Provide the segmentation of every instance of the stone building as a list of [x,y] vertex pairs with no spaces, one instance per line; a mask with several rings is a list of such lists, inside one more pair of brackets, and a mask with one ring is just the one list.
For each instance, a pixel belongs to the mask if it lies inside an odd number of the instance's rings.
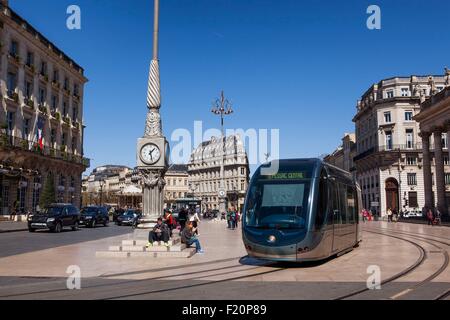
[[356,138],[354,133],[345,133],[342,139],[342,144],[331,154],[325,157],[324,161],[344,170],[352,173],[356,176],[356,169],[354,165],[353,159],[356,155]]
[[[132,203],[139,204],[142,202],[142,191],[140,183],[140,177],[137,168],[132,169],[125,166],[117,165],[105,165],[94,169],[91,174],[83,178],[83,201],[84,205],[105,203],[114,204],[128,204]],[[165,176],[166,185],[165,188],[165,199],[166,207],[170,207],[176,200],[188,196],[189,190],[187,165],[172,164],[169,168]],[[129,190],[133,191],[132,195]]]
[[117,203],[117,194],[121,192],[126,186],[126,184],[120,182],[125,180],[127,175],[130,175],[130,181],[132,169],[125,166],[117,165],[104,165],[94,169],[90,175],[83,177],[82,185],[83,195],[83,205],[97,204],[98,206],[100,202],[107,203]]
[[193,151],[188,165],[189,183],[195,191],[195,196],[202,199],[203,210],[210,209],[219,209],[219,191],[221,180],[220,173],[222,160],[224,157],[224,185],[227,196],[228,208],[234,206],[239,209],[243,206],[249,181],[249,164],[248,159],[244,145],[239,135],[233,135],[225,138],[225,157],[223,154],[224,144],[221,138],[212,137],[211,140],[204,142]]
[[[449,214],[450,210],[450,171],[448,167],[450,157],[447,138],[450,137],[450,70],[446,70],[445,89],[440,91],[436,88],[433,89],[433,95],[422,103],[420,113],[413,118],[420,123],[421,138],[423,151],[423,173],[425,204],[426,208],[433,208],[437,207],[443,214]],[[441,137],[446,134],[446,138],[441,139]],[[433,173],[435,178],[433,180]]]
[[[423,171],[426,160],[422,152],[422,142],[419,125],[413,118],[419,113],[421,101],[433,93],[444,89],[448,76],[421,76],[397,77],[383,80],[369,88],[363,95],[357,106],[357,112],[353,119],[355,123],[356,135],[357,154],[354,158],[358,180],[362,188],[364,206],[382,215],[386,215],[387,207],[398,211],[402,209],[420,209],[425,205]],[[447,150],[447,133],[435,134],[438,142],[443,144],[443,148]],[[441,161],[445,164],[445,171],[449,171],[448,155],[442,157]]]
[[170,207],[174,204],[176,200],[187,197],[190,191],[189,185],[188,166],[184,164],[172,164],[169,168],[165,176],[166,183],[164,193],[165,191],[165,203],[166,207]]
[[42,187],[52,172],[59,202],[69,202],[79,206],[81,191],[81,175],[89,165],[89,160],[83,157],[83,88],[87,80],[81,67],[8,6],[8,1],[2,0],[0,6],[0,214],[7,215],[18,209],[21,212],[34,211],[39,201]]

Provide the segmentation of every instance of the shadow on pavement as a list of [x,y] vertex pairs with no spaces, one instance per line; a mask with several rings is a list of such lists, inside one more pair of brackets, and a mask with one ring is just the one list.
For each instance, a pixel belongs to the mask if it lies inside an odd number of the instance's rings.
[[46,230],[38,231],[31,233],[27,231],[10,233],[4,233],[0,234],[0,258],[42,250],[60,247],[90,241],[94,241],[112,237],[124,235],[134,231],[129,227],[120,227],[113,225],[107,227],[89,228],[81,228],[76,231],[68,229],[63,230],[61,233],[53,233]]

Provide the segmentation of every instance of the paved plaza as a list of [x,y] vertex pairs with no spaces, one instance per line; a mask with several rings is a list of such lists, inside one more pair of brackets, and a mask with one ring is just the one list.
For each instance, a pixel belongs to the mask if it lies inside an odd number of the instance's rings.
[[[401,223],[371,222],[363,225],[363,241],[358,248],[342,256],[318,263],[274,263],[248,258],[241,239],[241,230],[228,230],[223,222],[201,222],[200,238],[206,254],[185,258],[97,258],[95,253],[124,240],[133,238],[132,228],[112,226],[106,228],[84,229],[74,232],[68,231],[58,234],[39,232],[32,234],[25,232],[4,233],[0,235],[0,299],[192,299],[196,300],[215,299],[378,299],[449,299],[450,281],[449,263],[450,228]],[[70,290],[66,289],[67,267],[75,264],[81,268],[81,290]],[[380,267],[382,284],[380,290],[367,290],[368,266]]]

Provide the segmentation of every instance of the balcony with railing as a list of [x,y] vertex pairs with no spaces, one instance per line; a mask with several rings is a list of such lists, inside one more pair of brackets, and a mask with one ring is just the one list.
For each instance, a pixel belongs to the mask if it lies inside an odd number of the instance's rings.
[[86,167],[90,167],[90,159],[68,152],[66,147],[58,149],[53,148],[44,145],[42,150],[36,141],[32,141],[18,137],[9,135],[2,133],[0,136],[0,149],[19,149],[39,155],[46,156],[57,159],[73,163],[80,164]]
[[420,143],[410,143],[412,144],[393,145],[395,144],[389,145],[385,145],[373,147],[355,156],[353,160],[356,162],[369,156],[376,153],[387,152],[418,152],[422,151],[422,144]]

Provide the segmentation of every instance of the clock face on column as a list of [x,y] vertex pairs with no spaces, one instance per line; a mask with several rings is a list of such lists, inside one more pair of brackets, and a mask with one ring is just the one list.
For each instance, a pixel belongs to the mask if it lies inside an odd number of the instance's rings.
[[159,149],[155,144],[150,143],[145,145],[144,145],[141,149],[140,155],[143,162],[149,165],[155,164],[160,159],[161,155],[161,153]]

